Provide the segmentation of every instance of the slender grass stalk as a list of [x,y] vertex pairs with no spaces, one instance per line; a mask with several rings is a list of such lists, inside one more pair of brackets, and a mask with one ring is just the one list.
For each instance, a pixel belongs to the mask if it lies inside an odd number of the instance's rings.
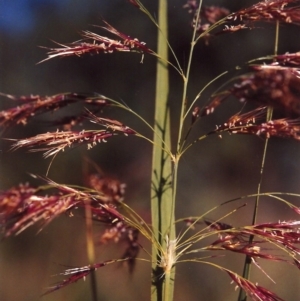
[[[196,25],[193,31],[192,39],[189,56],[188,60],[187,69],[184,79],[183,93],[182,98],[181,107],[180,120],[178,136],[177,149],[177,155],[180,155],[183,145],[182,137],[183,133],[183,129],[186,111],[186,102],[187,90],[190,72],[191,67],[194,48],[197,42],[197,38],[196,36],[197,32],[196,27]],[[198,11],[197,10],[196,24],[198,24],[200,17],[200,13],[202,4],[202,0],[201,0],[199,4]]]
[[[265,140],[264,146],[261,165],[259,182],[257,188],[257,194],[255,202],[252,221],[252,226],[256,223],[258,212],[259,202],[260,198],[261,188],[263,178],[265,163],[267,152],[269,139],[267,136]],[[250,256],[246,256],[244,264],[243,273],[243,278],[249,280],[251,271],[251,265],[252,261]],[[276,22],[275,36],[274,51],[274,55],[277,55],[278,51],[279,37],[279,21]],[[238,301],[246,301],[247,299],[247,295],[244,289],[240,288],[239,292]],[[273,113],[273,109],[272,107],[268,107],[267,115],[266,120],[267,122],[271,120],[272,118]],[[251,237],[250,235],[249,243],[251,244],[254,238],[253,234]]]
[[[154,237],[153,239],[159,243],[163,249],[167,249],[166,236],[170,239],[175,239],[174,211],[174,206],[172,206],[172,194],[170,182],[172,175],[172,164],[170,155],[162,149],[167,148],[171,149],[170,124],[170,113],[168,101],[169,87],[168,60],[168,46],[167,39],[168,33],[167,25],[168,21],[167,16],[167,0],[159,0],[158,11],[158,40],[157,53],[160,58],[157,62],[156,89],[155,102],[155,112],[154,139],[152,163],[152,179],[151,202],[152,222]],[[174,268],[172,268],[171,274],[164,278],[163,275],[163,270],[159,263],[162,257],[161,251],[157,249],[157,245],[153,244],[152,249],[152,254],[153,262],[152,266],[153,272],[153,283],[155,290],[151,295],[151,301],[171,301],[173,297]]]
[[[88,261],[91,266],[95,263],[95,252],[93,239],[92,218],[92,213],[90,203],[88,200],[89,204],[85,207],[85,211],[86,231],[87,249]],[[97,301],[98,300],[97,293],[97,287],[95,270],[91,270],[91,287],[92,299],[93,301]]]

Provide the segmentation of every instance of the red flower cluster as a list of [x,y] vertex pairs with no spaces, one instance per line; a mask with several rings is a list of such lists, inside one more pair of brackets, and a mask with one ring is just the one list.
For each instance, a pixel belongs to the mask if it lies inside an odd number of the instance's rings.
[[87,53],[92,54],[106,53],[121,52],[134,52],[154,54],[152,50],[148,48],[144,42],[141,42],[137,39],[124,34],[120,32],[110,25],[108,23],[104,22],[107,26],[102,28],[120,38],[123,41],[114,40],[107,37],[102,36],[89,31],[84,31],[80,34],[84,39],[65,45],[66,44],[56,43],[62,47],[58,48],[49,48],[48,57],[40,62],[42,62],[57,57],[74,56],[72,55],[80,56]]
[[[24,96],[19,97],[11,95],[5,94],[0,94],[1,95],[13,101],[18,104],[18,105],[6,110],[0,111],[0,126],[6,127],[17,124],[26,124],[28,120],[39,114],[50,112],[62,108],[66,106],[74,103],[81,102],[86,105],[92,105],[97,107],[97,110],[100,110],[104,107],[110,104],[107,98],[101,95],[92,94],[72,93],[64,93],[51,96],[42,96],[38,95]],[[66,119],[63,123],[67,123]]]

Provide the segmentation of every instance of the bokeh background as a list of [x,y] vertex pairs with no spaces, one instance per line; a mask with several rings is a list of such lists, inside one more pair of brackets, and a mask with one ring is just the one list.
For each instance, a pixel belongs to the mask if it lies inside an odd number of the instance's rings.
[[[121,31],[146,43],[148,47],[155,49],[156,39],[156,29],[147,17],[125,0],[0,0],[0,92],[16,95],[28,95],[33,94],[50,95],[62,92],[97,92],[125,103],[144,117],[147,121],[152,122],[155,79],[155,59],[146,55],[141,65],[141,55],[123,53],[54,59],[38,65],[46,56],[46,51],[38,46],[53,47],[53,40],[64,43],[71,42],[79,39],[78,31],[87,29],[105,35],[101,30],[92,25],[102,25],[102,18]],[[36,301],[48,286],[61,279],[56,275],[68,267],[84,266],[87,262],[85,243],[85,228],[83,216],[79,214],[72,218],[63,215],[37,234],[38,228],[32,227],[16,237],[11,237],[0,242],[0,301]],[[180,171],[177,216],[181,217],[202,214],[214,206],[235,197],[256,192],[264,142],[257,137],[223,135],[223,139],[210,137],[190,150],[183,159]],[[60,183],[83,185],[84,156],[88,156],[108,175],[115,177],[127,184],[126,202],[141,214],[146,221],[150,222],[149,184],[151,160],[151,145],[141,139],[121,137],[87,151],[84,146],[67,151],[57,156],[52,165],[48,177]],[[190,102],[207,82],[222,72],[250,60],[273,52],[275,31],[274,25],[259,24],[255,29],[222,36],[212,39],[208,46],[201,43],[196,47],[188,96]],[[178,265],[176,283],[175,300],[236,300],[237,294],[227,275],[210,267],[190,263]],[[126,267],[120,264],[108,266],[97,272],[99,300],[149,300],[151,278],[149,265],[139,261],[132,276]],[[299,192],[299,142],[272,138],[269,145],[262,187],[262,191],[284,191]],[[4,190],[21,183],[41,184],[30,177],[28,173],[45,175],[51,160],[44,160],[41,153],[32,154],[21,150],[9,152],[11,142],[1,139],[0,158],[0,189]],[[267,279],[259,269],[253,269],[253,281],[275,291],[286,300],[295,301],[300,294],[299,272],[291,266],[260,261],[266,272],[273,276],[276,284]],[[170,42],[182,66],[186,67],[191,36],[190,15],[182,8],[185,0],[171,0],[169,4],[170,28]],[[3,138],[20,138],[51,130],[46,122],[64,114],[71,115],[73,109],[68,107],[63,112],[40,117],[25,127],[19,126],[2,132]],[[274,201],[265,199],[260,204],[258,222],[265,222],[297,218],[289,209]],[[46,296],[41,300],[90,300],[89,283],[88,279]],[[233,100],[223,105],[217,113],[201,122],[193,133],[194,137],[210,129],[241,107]],[[176,139],[182,83],[176,72],[171,72],[171,103],[173,138]],[[299,28],[295,26],[281,26],[279,53],[299,51]],[[104,114],[109,118],[117,119],[151,137],[151,133],[136,119],[123,112],[107,109]],[[249,199],[247,206],[223,221],[234,225],[250,223],[254,199]],[[121,244],[97,246],[97,257],[99,261],[115,258],[122,255],[125,246]],[[227,255],[216,262],[241,273],[244,258],[240,255]],[[204,5],[220,4],[233,10],[252,4],[257,1],[213,1],[205,0]],[[210,213],[208,219],[220,218],[243,203],[236,203]],[[211,93],[230,77],[219,81],[203,94],[199,106],[203,105]],[[144,0],[144,4],[155,17],[157,9],[156,1]],[[10,102],[2,97],[0,105],[2,109],[10,106]],[[141,244],[149,249],[151,244],[141,238]],[[98,232],[102,229],[100,225],[95,225],[96,241]],[[183,232],[183,226],[177,230]]]

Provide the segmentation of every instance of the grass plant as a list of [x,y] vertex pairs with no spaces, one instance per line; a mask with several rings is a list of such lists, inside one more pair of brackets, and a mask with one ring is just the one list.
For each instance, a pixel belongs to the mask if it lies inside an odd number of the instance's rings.
[[[151,55],[157,60],[154,121],[147,121],[142,112],[136,112],[123,102],[97,92],[80,93],[75,91],[48,96],[35,95],[17,96],[1,93],[2,97],[10,101],[11,107],[0,112],[0,124],[4,138],[6,129],[18,125],[24,126],[33,121],[37,115],[52,112],[56,114],[63,108],[76,104],[82,107],[81,113],[61,119],[57,118],[53,123],[55,130],[20,139],[7,138],[12,142],[11,150],[26,148],[31,152],[43,152],[44,158],[52,158],[45,175],[31,175],[42,184],[36,187],[30,184],[18,184],[0,192],[0,222],[3,238],[19,234],[35,224],[41,230],[61,214],[72,216],[78,208],[83,208],[86,224],[86,249],[88,261],[86,266],[66,269],[62,274],[65,279],[45,291],[43,296],[90,276],[92,301],[100,300],[97,291],[97,273],[108,265],[126,261],[130,272],[134,273],[135,264],[140,261],[148,263],[152,281],[149,285],[149,298],[153,301],[166,301],[179,300],[173,290],[181,283],[176,281],[176,266],[183,263],[197,263],[225,273],[240,291],[237,301],[251,300],[260,301],[284,300],[274,292],[256,283],[252,277],[250,267],[254,266],[267,278],[272,279],[259,262],[264,261],[287,263],[293,269],[300,269],[300,220],[299,193],[292,191],[263,190],[263,183],[266,176],[265,163],[268,156],[270,138],[277,137],[284,144],[287,139],[300,140],[300,53],[278,53],[281,25],[290,26],[300,24],[300,0],[264,0],[245,7],[240,3],[240,9],[234,12],[204,0],[182,3],[183,9],[191,14],[191,28],[185,28],[191,31],[191,38],[186,65],[182,65],[169,40],[169,34],[168,6],[172,1],[158,0],[157,18],[148,9],[142,0],[128,0],[129,5],[143,13],[157,29],[157,49],[150,49],[147,44],[120,31],[106,21],[97,30],[105,32],[109,37],[85,30],[81,32],[81,39],[71,43],[56,42],[53,48],[47,49],[48,56],[41,63],[51,63],[51,59],[89,55],[114,55],[117,51],[141,55],[141,62]],[[204,144],[212,135],[226,139],[229,135],[256,136],[259,141],[264,140],[258,180],[253,193],[222,201],[210,209],[184,217],[175,209],[178,203],[192,201],[183,199],[178,194],[182,163],[192,148]],[[84,144],[90,150],[121,136],[146,140],[152,147],[152,160],[149,202],[151,205],[151,223],[147,223],[141,215],[124,202],[125,184],[102,173],[92,174],[87,177],[85,186],[58,183],[48,175],[56,158],[62,152]],[[198,54],[198,45],[212,44],[222,35],[234,35],[240,31],[263,30],[265,23],[271,23],[275,30],[273,52],[224,71],[204,84],[194,96],[190,96],[191,74],[194,56]],[[105,225],[100,241],[104,243],[116,243],[124,242],[126,246],[122,257],[96,262],[94,235],[96,222]],[[290,212],[290,220],[258,221],[260,204],[267,199],[273,200],[272,207],[282,203]],[[107,109],[124,112],[139,120],[150,131],[151,135],[105,115]],[[251,202],[255,205],[250,223],[238,226],[225,222]],[[219,263],[219,258],[229,253],[244,256],[245,261],[242,274]],[[231,114],[207,131],[203,132],[205,122],[228,105]],[[182,94],[170,99],[170,72],[175,73],[182,81]],[[208,99],[202,96],[216,83],[221,83]],[[151,243],[151,249],[146,248],[140,241],[141,236]],[[171,110],[172,102],[180,103],[178,112]],[[218,212],[219,217],[213,221],[208,218],[212,212]],[[289,283],[279,283],[287,288]]]

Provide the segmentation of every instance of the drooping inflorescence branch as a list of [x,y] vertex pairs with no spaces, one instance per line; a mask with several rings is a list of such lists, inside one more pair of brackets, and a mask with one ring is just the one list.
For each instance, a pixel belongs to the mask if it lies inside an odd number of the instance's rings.
[[59,275],[67,276],[69,277],[63,280],[64,281],[59,282],[48,289],[41,295],[43,296],[48,294],[65,287],[78,281],[79,280],[83,279],[83,280],[93,272],[91,271],[95,271],[100,268],[116,262],[128,261],[131,258],[123,258],[125,259],[108,260],[100,263],[96,263],[91,265],[75,268],[71,268],[66,270]]
[[82,40],[67,44],[55,43],[62,47],[54,48],[49,48],[48,57],[40,62],[46,61],[53,58],[57,57],[74,56],[72,55],[80,56],[86,54],[112,53],[115,52],[136,52],[141,53],[156,54],[146,46],[146,43],[142,42],[135,38],[131,38],[131,37],[119,31],[106,22],[103,22],[107,25],[101,28],[107,31],[120,38],[121,38],[121,41],[111,39],[97,34],[90,31],[81,31]]
[[253,28],[253,23],[258,22],[269,22],[292,23],[300,26],[300,15],[299,0],[271,0],[261,1],[247,8],[242,9],[236,12],[232,13],[226,8],[215,6],[201,6],[201,18],[204,20],[199,20],[197,25],[195,21],[195,16],[199,5],[199,1],[193,0],[188,0],[184,7],[188,9],[188,11],[194,15],[192,23],[192,26],[197,28],[197,30],[200,34],[210,30],[210,27],[215,26],[218,21],[222,19],[222,24],[226,23],[226,24],[222,31],[217,32],[216,34],[234,32],[248,28]]
[[88,149],[92,148],[99,143],[105,142],[110,138],[114,136],[122,134],[126,136],[136,134],[136,132],[130,128],[117,121],[98,117],[89,112],[89,116],[92,122],[98,124],[107,128],[108,129],[102,130],[93,130],[71,131],[60,131],[44,133],[28,138],[19,140],[12,146],[12,149],[18,149],[24,147],[30,148],[30,152],[44,151],[44,157],[46,158],[57,154],[58,152],[63,151],[68,147],[72,147],[76,145],[83,144],[87,144]]
[[234,13],[230,14],[227,18],[229,20],[245,22],[254,22],[271,21],[275,22],[277,21],[281,22],[288,23],[300,24],[300,17],[299,0],[268,0],[259,2],[253,5],[248,8],[242,9]]
[[68,105],[79,102],[83,103],[85,105],[92,105],[98,111],[111,104],[109,100],[104,96],[99,94],[67,93],[63,93],[55,95],[49,96],[32,95],[28,96],[21,96],[19,97],[11,95],[1,93],[0,95],[5,97],[13,101],[14,106],[8,109],[0,111],[0,127],[6,127],[19,124],[27,125],[28,120],[39,114],[51,112],[62,108]]
[[269,121],[266,121],[267,107],[259,107],[259,108],[243,114],[238,113],[229,118],[229,120],[222,124],[217,126],[215,130],[210,133],[221,133],[225,131],[234,134],[244,134],[255,135],[269,138],[272,137],[290,138],[291,139],[300,140],[300,118],[293,119],[289,118],[273,119]]
[[198,23],[197,20],[197,12],[199,5],[196,0],[188,0],[186,4],[182,7],[187,8],[189,13],[193,14],[192,27],[196,29],[199,34],[203,33],[209,29],[209,27],[213,25],[218,21],[230,14],[229,10],[225,8],[216,6],[208,6],[202,5],[201,7],[200,14],[200,18],[198,18]]
[[287,53],[279,55],[274,56],[273,59],[276,63],[284,65],[284,66],[297,67],[299,68],[300,66],[300,52],[295,52],[297,53]]
[[[298,245],[300,240],[300,222],[297,220],[289,220],[291,221],[274,222],[257,224],[252,226],[245,226],[238,229],[224,223],[214,222],[214,223],[206,221],[205,222],[211,230],[218,234],[218,239],[214,241],[211,245],[206,248],[209,250],[225,250],[240,253],[248,256],[253,259],[256,258],[260,258],[277,261],[288,261],[281,256],[272,254],[268,248],[268,253],[259,245],[270,243],[277,246],[291,255],[291,257],[295,259],[300,256],[300,249]],[[250,236],[254,237],[253,241],[249,241]]]
[[290,23],[300,25],[300,15],[299,0],[268,0],[266,1],[261,1],[247,8],[242,9],[227,16],[226,21],[234,25],[225,26],[224,32],[234,32],[240,30],[240,29],[251,28],[253,27],[253,23],[258,22],[269,22]]
[[[265,274],[269,278],[273,281],[269,275],[262,269],[258,262],[259,259],[274,261],[286,262],[299,269],[299,262],[300,250],[299,246],[300,236],[300,221],[296,220],[262,223],[248,226],[236,227],[223,222],[215,221],[217,222],[209,221],[205,219],[201,223],[200,218],[188,218],[184,220],[187,224],[189,229],[194,229],[197,224],[205,224],[208,226],[198,232],[181,244],[191,246],[209,236],[209,231],[212,235],[216,235],[219,237],[209,245],[200,247],[195,249],[188,250],[187,254],[203,253],[203,251],[220,251],[237,253],[248,256],[255,266]],[[230,270],[207,260],[216,257],[211,255],[204,258],[195,258],[190,261],[195,262],[205,263],[216,267],[228,273],[237,286],[246,292],[250,299],[256,301],[268,300],[277,301],[283,301],[283,299],[267,289],[244,278]],[[284,251],[281,253],[274,253],[274,249]],[[250,235],[254,238],[250,241],[249,239]]]
[[73,131],[62,131],[50,132],[41,134],[28,138],[23,139],[16,142],[12,147],[13,150],[25,147],[29,147],[31,152],[43,151],[45,158],[55,155],[60,151],[64,151],[66,147],[71,147],[77,144],[87,144],[88,149],[90,149],[99,143],[108,141],[106,140],[117,134],[110,131],[104,130],[89,130],[87,131],[83,130],[79,132]]
[[[251,66],[251,73],[237,77],[228,89],[217,93],[201,111],[197,105],[192,112],[192,127],[199,118],[212,114],[222,104],[231,97],[237,98],[243,104],[243,108],[237,113],[228,118],[225,122],[218,124],[215,129],[197,139],[195,142],[199,141],[204,137],[216,133],[220,135],[223,131],[233,134],[244,134],[255,135],[269,138],[274,137],[288,138],[298,140],[300,140],[300,112],[299,108],[300,98],[300,78],[298,68],[293,68],[282,66],[276,62],[269,65],[255,65]],[[276,115],[271,120],[267,120],[268,107],[272,107]],[[281,56],[282,62],[288,56]],[[258,106],[254,110],[253,106]]]
[[251,102],[262,105],[267,105],[279,110],[281,112],[286,116],[295,117],[299,117],[300,115],[299,103],[300,81],[299,73],[292,69],[287,69],[283,70],[274,68],[276,69],[263,69],[253,73],[240,76],[232,88],[230,88],[227,96],[232,95],[234,96],[242,102]]
[[271,301],[284,301],[283,299],[276,295],[276,294],[257,284],[255,284],[250,281],[227,269],[222,269],[226,272],[227,272],[230,277],[237,286],[245,291],[248,296],[254,301],[264,301],[262,300]]
[[[0,225],[5,237],[21,232],[30,226],[38,223],[43,226],[49,223],[56,217],[64,213],[70,213],[73,208],[86,206],[87,202],[92,202],[95,213],[95,219],[107,222],[123,220],[123,216],[115,209],[110,205],[121,201],[124,188],[124,184],[115,181],[114,190],[104,185],[102,190],[92,190],[87,188],[84,190],[79,190],[69,186],[59,184],[47,179],[48,187],[33,187],[28,184],[21,184],[17,187],[13,187],[0,193]],[[49,189],[51,193],[46,193]]]

